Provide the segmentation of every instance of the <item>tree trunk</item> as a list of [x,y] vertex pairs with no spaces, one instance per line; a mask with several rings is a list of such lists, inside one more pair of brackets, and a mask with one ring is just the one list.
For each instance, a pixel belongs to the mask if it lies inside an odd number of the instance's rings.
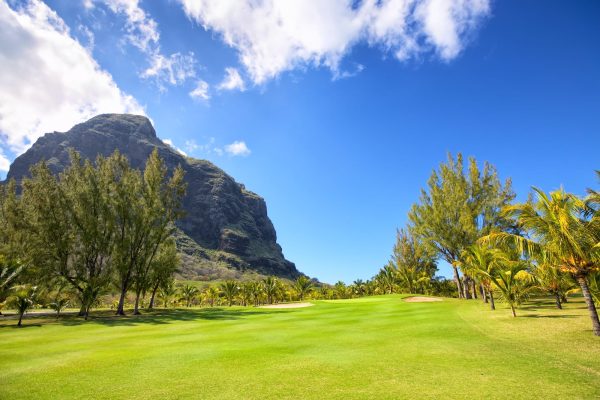
[[118,306],[116,311],[116,315],[125,315],[124,310],[124,304],[127,293],[128,285],[128,283],[126,279],[121,287],[121,291]]
[[141,314],[139,310],[139,302],[141,294],[141,292],[137,292],[136,294],[134,310],[134,315],[139,315]]
[[84,317],[86,313],[86,306],[84,302],[83,300],[80,309],[77,316]]
[[493,291],[491,290],[489,290],[490,302],[490,306],[491,310],[495,310],[495,304],[493,295]]
[[463,276],[464,280],[463,284],[464,294],[464,298],[466,299],[470,299],[472,298],[469,287],[470,285],[470,278],[467,276]]
[[482,283],[481,288],[482,294],[482,299],[484,303],[488,303],[488,297],[486,289],[484,285]]
[[555,292],[555,300],[556,306],[558,309],[562,309],[562,307],[560,295],[558,292]]
[[516,317],[516,314],[514,306],[511,304],[511,308],[513,317]]
[[582,293],[585,299],[592,323],[593,331],[594,335],[600,336],[600,322],[596,308],[594,302],[590,293],[586,277],[584,276],[578,276],[576,278],[582,290]]
[[456,266],[453,266],[454,278],[455,281],[457,285],[458,295],[459,298],[464,298],[462,284],[460,275]]
[[477,288],[475,280],[472,280],[472,284],[473,298],[475,299],[479,298],[477,296]]
[[20,327],[22,326],[22,320],[24,313],[20,313],[19,316],[19,318],[17,326]]
[[159,286],[159,283],[157,283],[153,289],[148,309],[151,310],[153,309],[155,298],[155,296]]

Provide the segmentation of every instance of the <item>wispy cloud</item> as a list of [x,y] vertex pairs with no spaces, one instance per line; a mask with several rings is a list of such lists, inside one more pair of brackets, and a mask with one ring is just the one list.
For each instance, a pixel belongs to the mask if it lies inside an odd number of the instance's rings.
[[461,52],[471,35],[490,10],[489,0],[364,0],[360,2],[351,2],[347,0],[290,0],[286,1],[272,0],[255,1],[251,0],[179,0],[187,16],[207,29],[219,33],[224,42],[238,51],[240,61],[255,84],[261,84],[285,71],[308,66],[324,66],[332,70],[335,77],[343,76],[340,66],[341,61],[355,45],[362,42],[391,54],[401,60],[417,57],[426,52],[432,52],[445,61],[451,60]]
[[220,156],[227,154],[233,156],[247,156],[251,154],[251,152],[244,141],[236,141],[223,147],[216,145],[216,138],[211,137],[203,143],[198,143],[193,139],[185,142],[185,149],[191,154],[195,153],[201,155],[210,155],[214,154]]
[[209,87],[208,83],[202,80],[197,80],[195,88],[188,94],[194,99],[200,99],[206,101],[210,100],[210,96],[208,92],[209,88]]
[[[182,84],[189,79],[195,78],[197,62],[193,51],[183,54],[178,52],[168,55],[162,54],[160,43],[160,34],[157,22],[142,9],[139,0],[93,0],[105,4],[114,14],[125,16],[125,32],[124,40],[146,55],[149,66],[140,73],[140,77],[154,80],[161,91],[167,90],[168,85],[174,86]],[[86,0],[89,4],[92,0]]]
[[196,77],[195,68],[196,61],[192,51],[186,54],[175,53],[167,57],[159,53],[152,54],[149,61],[151,65],[141,73],[141,78],[155,78],[161,90],[165,90],[164,82],[173,85],[178,85],[184,83],[187,79]]

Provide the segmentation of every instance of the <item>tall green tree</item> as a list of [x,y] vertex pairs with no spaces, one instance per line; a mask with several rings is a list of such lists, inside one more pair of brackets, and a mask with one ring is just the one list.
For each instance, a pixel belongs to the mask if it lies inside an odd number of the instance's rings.
[[409,293],[416,293],[422,289],[425,285],[426,281],[433,279],[435,273],[437,269],[435,259],[435,255],[432,250],[431,246],[427,246],[420,237],[414,235],[410,229],[402,229],[397,231],[397,238],[394,247],[391,261],[397,272],[397,276],[399,283],[407,289]]
[[[130,282],[135,293],[134,313],[139,315],[139,305],[141,296],[150,288],[151,283],[150,274],[152,267],[157,265],[153,261],[161,245],[174,233],[175,227],[174,222],[183,216],[182,203],[186,188],[183,169],[177,166],[171,177],[167,178],[167,169],[156,148],[148,158],[141,182],[136,182],[135,172],[131,173],[131,179],[130,184],[137,189],[138,197],[133,200],[124,193],[118,209],[122,218],[116,218],[120,222],[118,228],[120,232],[125,232],[123,241],[118,241],[118,254],[124,255],[120,270],[121,284],[121,297],[117,311],[118,315],[123,313],[122,304]],[[120,185],[121,191],[129,185]],[[126,202],[130,202],[128,209]]]
[[149,278],[151,293],[150,301],[148,307],[151,311],[153,309],[157,292],[160,288],[170,284],[173,280],[173,276],[179,265],[179,258],[175,241],[171,236],[165,240],[160,246],[157,254],[153,259],[151,263]]
[[111,256],[113,247],[115,222],[112,215],[110,187],[115,179],[105,158],[98,157],[95,168],[89,161],[82,161],[77,153],[71,151],[71,163],[56,179],[44,162],[34,166],[31,171],[31,178],[23,180],[23,202],[26,208],[29,231],[27,254],[33,259],[33,264],[40,266],[49,278],[60,277],[69,283],[77,292],[82,304],[80,314],[87,318],[90,309],[102,292],[106,290],[112,276]]
[[441,164],[437,171],[433,171],[427,185],[427,189],[422,190],[419,202],[413,206],[408,215],[416,235],[433,248],[438,256],[442,258],[453,267],[455,281],[457,285],[459,297],[471,298],[468,287],[464,287],[458,269],[460,264],[462,251],[474,243],[480,237],[487,234],[493,229],[499,227],[505,228],[508,223],[501,215],[500,210],[514,199],[510,179],[503,184],[498,177],[496,169],[486,161],[482,171],[474,158],[470,158],[466,172],[462,156],[459,152],[456,158],[449,154],[446,163]]

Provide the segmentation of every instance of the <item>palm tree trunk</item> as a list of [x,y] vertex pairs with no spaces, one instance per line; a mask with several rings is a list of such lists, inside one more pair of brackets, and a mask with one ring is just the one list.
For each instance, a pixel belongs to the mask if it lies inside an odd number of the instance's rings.
[[495,310],[495,304],[493,295],[493,291],[491,290],[489,290],[490,302],[490,308],[491,310]]
[[594,302],[590,293],[586,277],[584,276],[578,276],[576,278],[582,290],[582,293],[585,299],[592,323],[594,336],[600,336],[600,322],[596,308]]
[[22,320],[24,313],[25,312],[20,312],[19,314],[19,318],[17,326],[20,327],[22,326]]
[[511,308],[513,317],[516,317],[516,313],[515,310],[514,305],[511,304]]
[[454,281],[455,281],[457,285],[458,295],[459,298],[463,298],[463,290],[462,285],[461,278],[459,274],[458,269],[456,266],[453,266],[454,277]]
[[486,289],[484,285],[483,284],[481,285],[482,299],[484,303],[488,303],[488,298]]
[[472,280],[472,284],[473,298],[475,299],[479,298],[477,296],[477,286],[475,280]]
[[555,301],[557,309],[562,309],[562,307],[560,295],[558,292],[555,292]]
[[470,299],[472,298],[469,287],[470,285],[470,278],[467,276],[463,276],[464,280],[463,284],[464,294],[464,298],[466,299]]

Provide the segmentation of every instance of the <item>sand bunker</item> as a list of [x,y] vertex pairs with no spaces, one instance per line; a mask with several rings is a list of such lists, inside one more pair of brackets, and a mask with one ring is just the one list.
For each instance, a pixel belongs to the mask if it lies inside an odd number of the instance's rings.
[[408,297],[403,300],[406,302],[438,302],[443,300],[441,298],[431,297],[417,296],[413,296],[415,297]]
[[315,304],[305,302],[303,303],[289,303],[279,304],[267,305],[260,307],[263,308],[302,308],[312,306]]

